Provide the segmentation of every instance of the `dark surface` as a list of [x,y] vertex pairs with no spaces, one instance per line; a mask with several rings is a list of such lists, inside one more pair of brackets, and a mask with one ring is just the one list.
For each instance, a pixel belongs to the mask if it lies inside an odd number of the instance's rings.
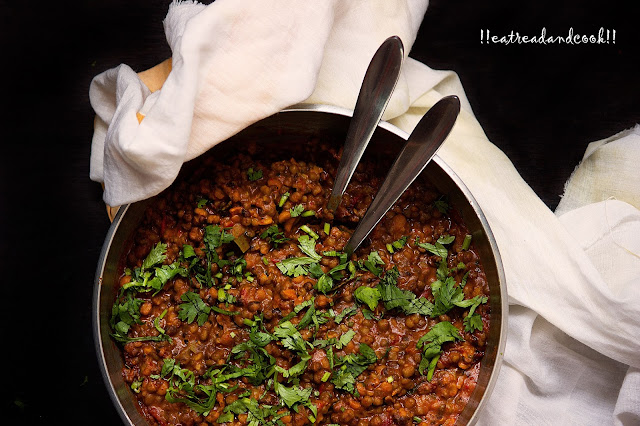
[[[101,199],[101,187],[88,179],[93,113],[89,104],[88,89],[92,76],[123,62],[139,72],[170,56],[161,24],[170,1],[133,0],[68,2],[2,2],[0,6],[2,61],[0,80],[4,83],[2,110],[4,159],[0,179],[0,251],[4,271],[1,321],[4,331],[2,349],[3,356],[2,417],[4,424],[115,424],[120,423],[101,380],[91,333],[91,295],[96,264],[109,223]],[[477,2],[434,0],[428,9],[411,56],[437,69],[454,69],[459,75],[475,113],[490,139],[506,152],[527,182],[551,209],[556,207],[564,184],[589,142],[606,137],[640,122],[640,85],[638,77],[638,27],[630,22],[639,10],[609,2],[494,2],[480,6]],[[592,34],[602,27],[617,30],[615,45],[489,45],[480,43],[480,29],[488,29],[494,34],[507,34],[512,30],[532,35],[539,34],[543,26],[550,35],[565,35],[572,26],[575,33]]]

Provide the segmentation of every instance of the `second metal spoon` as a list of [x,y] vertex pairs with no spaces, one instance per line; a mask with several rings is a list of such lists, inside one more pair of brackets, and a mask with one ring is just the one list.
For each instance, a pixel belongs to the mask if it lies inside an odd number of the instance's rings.
[[395,35],[385,40],[375,53],[366,71],[356,103],[348,131],[343,152],[327,207],[331,211],[335,211],[340,203],[344,192],[377,126],[381,118],[398,79],[403,57],[403,45],[401,39]]
[[370,206],[364,216],[360,221],[350,239],[343,250],[349,255],[354,252],[375,226],[422,171],[449,134],[456,120],[460,110],[460,102],[457,96],[446,96],[429,109],[416,126],[393,164]]

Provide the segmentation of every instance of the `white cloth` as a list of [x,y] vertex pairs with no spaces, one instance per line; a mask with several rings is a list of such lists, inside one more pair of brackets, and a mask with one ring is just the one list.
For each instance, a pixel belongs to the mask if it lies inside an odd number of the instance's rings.
[[[598,203],[581,201],[574,205],[572,188],[587,179],[599,180],[593,169],[583,174],[579,167],[567,187],[563,205],[572,207],[559,217],[549,210],[519,175],[507,157],[488,140],[474,116],[456,73],[435,70],[408,58],[385,117],[409,133],[425,112],[444,95],[455,94],[463,100],[463,111],[439,154],[466,183],[484,212],[495,235],[502,256],[509,296],[509,323],[507,344],[497,385],[478,421],[484,425],[640,424],[640,212],[634,200],[634,188],[614,192],[608,187],[598,194]],[[277,0],[219,0],[206,7],[192,2],[172,3],[164,25],[173,54],[173,69],[161,90],[151,94],[126,64],[97,76],[90,87],[90,98],[97,117],[92,149],[91,179],[105,183],[105,201],[113,206],[152,196],[171,183],[184,160],[193,158],[247,125],[290,104],[305,100],[353,108],[362,78],[371,57],[384,38],[395,34],[401,37],[408,53],[427,6],[427,1],[398,0],[381,2],[342,1],[304,2]],[[608,158],[600,152],[589,156],[599,165]],[[640,164],[640,155],[635,150],[629,164]],[[135,117],[138,111],[147,115],[140,125]],[[615,177],[632,180],[638,175]]]

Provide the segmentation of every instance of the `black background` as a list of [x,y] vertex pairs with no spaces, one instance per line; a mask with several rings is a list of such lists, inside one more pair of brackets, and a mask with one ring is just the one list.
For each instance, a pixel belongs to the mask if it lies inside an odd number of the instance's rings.
[[[112,407],[99,372],[91,331],[91,297],[96,264],[109,223],[101,198],[101,187],[88,179],[93,113],[89,104],[88,89],[93,76],[123,62],[140,72],[171,56],[161,26],[170,0],[118,0],[50,2],[12,2],[0,1],[2,163],[0,179],[0,254],[3,286],[0,323],[2,327],[2,407],[0,421],[5,424],[119,424],[119,418]],[[465,2],[454,0],[432,0],[410,56],[438,69],[451,69],[458,72],[475,113],[490,140],[506,152],[524,178],[551,209],[557,205],[564,184],[589,143],[640,123],[640,84],[638,80],[639,26],[631,21],[639,14],[637,3],[559,1],[491,2]],[[513,31],[537,36],[544,26],[549,35],[566,35],[571,27],[579,34],[594,34],[601,28],[616,30],[616,44],[558,45],[482,45],[479,32],[484,28],[500,36]]]

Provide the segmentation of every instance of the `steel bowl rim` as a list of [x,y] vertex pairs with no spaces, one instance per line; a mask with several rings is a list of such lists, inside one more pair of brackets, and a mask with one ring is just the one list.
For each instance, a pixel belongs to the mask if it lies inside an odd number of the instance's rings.
[[[485,233],[494,257],[501,301],[501,311],[499,341],[497,347],[497,352],[490,376],[483,395],[469,420],[468,425],[473,425],[477,420],[478,415],[486,404],[487,400],[496,384],[503,360],[507,331],[507,314],[508,310],[506,284],[505,276],[501,257],[496,240],[484,213],[469,189],[451,167],[436,154],[432,159],[450,177],[471,205],[478,218]],[[133,424],[119,398],[109,375],[101,337],[100,322],[100,290],[107,257],[111,248],[111,244],[118,228],[131,204],[127,204],[120,207],[106,235],[99,258],[95,277],[92,306],[92,323],[94,344],[99,363],[100,371],[111,400],[116,408],[118,414],[125,424]],[[325,113],[351,117],[354,111],[345,108],[332,105],[302,103],[288,107],[277,113],[300,112],[312,112]],[[407,141],[409,134],[396,126],[386,121],[380,121],[378,126]]]

